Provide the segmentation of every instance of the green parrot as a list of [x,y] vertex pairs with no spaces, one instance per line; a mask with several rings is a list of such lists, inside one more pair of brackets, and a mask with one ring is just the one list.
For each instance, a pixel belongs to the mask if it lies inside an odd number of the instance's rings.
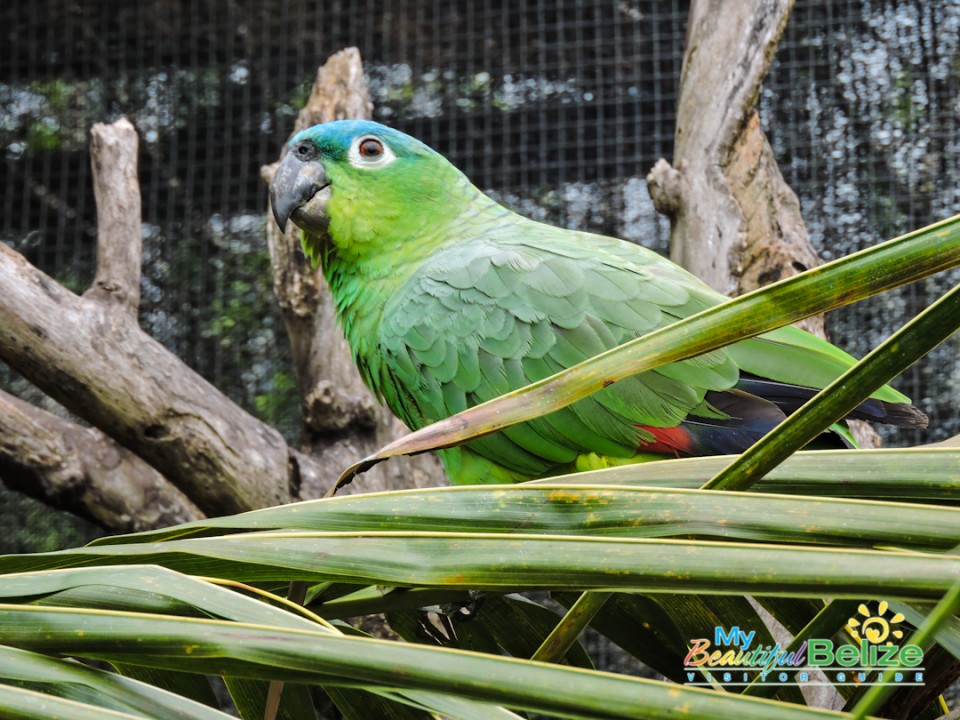
[[[363,381],[409,428],[418,428],[548,376],[616,346],[727,300],[695,277],[653,251],[618,239],[554,227],[524,218],[488,198],[442,155],[404,133],[371,121],[336,121],[305,129],[292,139],[270,187],[272,210],[281,229],[291,220],[302,229],[304,254],[322,265],[342,327]],[[648,459],[742,452],[856,361],[829,343],[796,328],[786,327],[715,351],[630,377],[556,412],[440,453],[451,481],[457,484],[518,482],[551,475]],[[848,416],[902,426],[926,426],[926,417],[900,392],[885,386]]]

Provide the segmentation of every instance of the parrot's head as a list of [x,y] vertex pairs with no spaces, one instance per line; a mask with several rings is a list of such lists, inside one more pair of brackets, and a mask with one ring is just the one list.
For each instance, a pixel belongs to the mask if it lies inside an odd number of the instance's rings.
[[271,184],[270,195],[274,216],[282,230],[290,220],[304,230],[304,251],[316,261],[319,238],[329,237],[339,249],[350,254],[376,253],[396,238],[423,235],[417,231],[447,216],[457,205],[457,188],[472,187],[445,158],[421,142],[401,132],[372,121],[336,121],[311,127],[293,136]]

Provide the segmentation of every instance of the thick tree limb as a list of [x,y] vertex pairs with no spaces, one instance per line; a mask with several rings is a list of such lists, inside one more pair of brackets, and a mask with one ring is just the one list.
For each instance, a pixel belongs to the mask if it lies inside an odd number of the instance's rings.
[[[98,202],[98,268],[95,284],[82,298],[75,295],[32,266],[9,247],[0,247],[0,357],[65,407],[96,426],[154,467],[208,514],[232,513],[287,502],[296,491],[301,472],[317,474],[312,461],[290,450],[278,432],[246,413],[137,326],[136,317],[140,269],[139,187],[136,180],[136,135],[129,123],[121,121],[108,128],[97,127],[91,149]],[[136,495],[135,482],[126,489]]]
[[780,174],[756,112],[758,94],[794,1],[790,0],[756,0],[734,4],[712,0],[698,0],[691,8],[681,80],[673,169],[665,160],[659,161],[647,178],[657,208],[672,219],[671,258],[726,295],[737,295],[815,265],[817,261],[800,214],[798,200]]
[[[304,496],[320,495],[336,482],[342,469],[406,432],[406,428],[378,403],[370,391],[363,385],[337,321],[327,286],[321,273],[310,267],[300,248],[300,231],[292,226],[282,235],[268,212],[268,240],[274,273],[274,288],[290,340],[303,400],[309,452],[319,460],[318,465],[324,469],[318,477],[303,476]],[[354,47],[335,53],[319,71],[307,103],[298,116],[293,134],[312,125],[339,119],[369,119],[372,111],[359,53]],[[368,491],[437,485],[443,471],[434,456],[420,456],[409,461],[366,474],[359,490]],[[277,168],[275,164],[262,168],[262,176],[268,184]]]
[[0,471],[10,487],[57,508],[70,511],[115,532],[133,532],[162,527],[202,518],[203,512],[153,468],[95,428],[82,427],[0,391]]
[[205,511],[212,514],[235,512],[284,502],[289,498],[287,445],[278,432],[253,419],[134,324],[127,308],[74,295],[32,266],[10,248],[0,245],[0,284],[6,291],[0,295],[0,355],[8,364],[72,412],[94,424],[161,471]]
[[98,239],[97,269],[94,283],[85,295],[92,299],[116,302],[136,319],[139,302],[139,287],[142,261],[141,204],[137,174],[137,160],[138,140],[134,126],[123,118],[111,125],[96,123],[91,130],[91,151],[92,171],[97,212]]
[[[793,0],[754,0],[729,4],[720,0],[695,0],[691,6],[681,80],[673,166],[661,158],[648,175],[648,188],[658,210],[671,218],[671,258],[723,293],[736,296],[820,264],[803,221],[797,197],[780,172],[756,110],[760,90],[793,5]],[[850,426],[862,447],[879,447],[879,437],[868,424],[854,421]],[[822,316],[797,323],[820,337],[826,337]]]

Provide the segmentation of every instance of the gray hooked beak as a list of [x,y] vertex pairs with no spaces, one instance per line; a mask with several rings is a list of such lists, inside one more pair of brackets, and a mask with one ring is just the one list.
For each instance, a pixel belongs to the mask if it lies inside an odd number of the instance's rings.
[[315,159],[305,161],[299,158],[295,152],[288,152],[278,167],[270,187],[270,199],[275,220],[284,232],[288,221],[291,217],[298,226],[308,231],[321,232],[326,231],[327,221],[325,213],[325,205],[330,193],[330,182],[320,161]]

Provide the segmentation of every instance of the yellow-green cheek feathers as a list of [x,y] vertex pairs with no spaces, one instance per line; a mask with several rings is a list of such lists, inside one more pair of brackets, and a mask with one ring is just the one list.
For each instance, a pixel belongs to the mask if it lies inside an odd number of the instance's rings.
[[313,269],[317,268],[321,259],[321,241],[317,238],[309,234],[305,231],[301,231],[301,247],[304,254]]

